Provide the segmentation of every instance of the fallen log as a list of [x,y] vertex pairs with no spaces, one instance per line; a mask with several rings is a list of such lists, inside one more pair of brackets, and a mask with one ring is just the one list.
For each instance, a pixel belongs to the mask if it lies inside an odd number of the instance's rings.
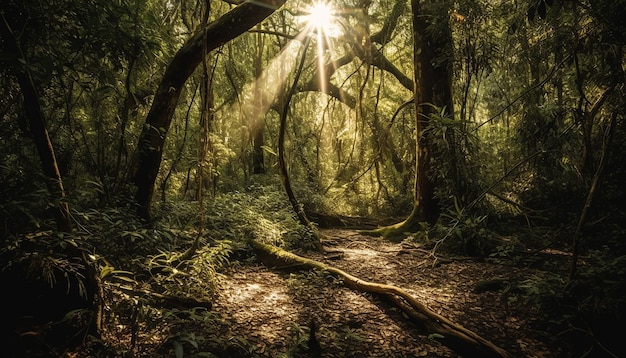
[[360,279],[342,270],[318,261],[299,256],[274,246],[251,240],[250,244],[263,264],[271,268],[292,270],[297,269],[317,269],[326,271],[343,280],[345,286],[363,292],[378,294],[392,302],[406,313],[412,319],[423,325],[431,333],[442,337],[441,342],[462,355],[467,356],[494,357],[512,357],[508,352],[472,331],[465,328],[438,314],[427,307],[405,291],[395,286],[376,283]]

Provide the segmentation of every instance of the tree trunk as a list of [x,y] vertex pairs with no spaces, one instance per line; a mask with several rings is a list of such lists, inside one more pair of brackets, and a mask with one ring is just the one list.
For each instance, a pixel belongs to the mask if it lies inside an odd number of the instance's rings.
[[153,194],[155,181],[159,171],[165,139],[182,89],[185,83],[200,63],[205,51],[211,51],[235,38],[263,20],[284,4],[285,0],[266,0],[258,2],[246,2],[238,6],[207,26],[203,28],[190,38],[176,54],[168,66],[157,90],[137,145],[137,159],[134,172],[134,182],[137,187],[135,199],[138,205],[138,215],[145,219],[151,219],[150,206]]
[[252,174],[265,174],[266,172],[264,161],[264,122],[263,118],[259,118],[251,127],[252,136],[251,134],[253,148],[252,149]]
[[[436,14],[428,5],[422,6],[419,0],[412,0],[414,48],[414,71],[417,143],[416,148],[417,174],[415,192],[415,212],[417,220],[432,223],[439,217],[439,208],[434,196],[435,185],[430,178],[431,172],[431,163],[432,143],[429,137],[425,132],[429,124],[429,119],[436,107],[445,108],[448,115],[453,115],[452,88],[452,35],[448,23],[447,14]],[[441,25],[442,34],[436,34],[429,28],[434,26],[437,21],[447,25]]]
[[[19,84],[22,91],[24,106],[35,145],[43,168],[43,172],[47,179],[45,184],[54,202],[53,213],[58,232],[72,232],[72,227],[68,203],[64,201],[65,197],[65,193],[54,150],[48,134],[44,117],[41,109],[35,84],[26,64],[23,68],[17,71],[16,76]],[[3,15],[1,14],[0,33],[9,52],[14,54],[16,58],[26,60],[23,54],[10,26],[7,22]]]
[[[252,142],[252,174],[265,174],[264,155],[264,119],[265,111],[259,109],[266,108],[265,100],[262,91],[264,90],[259,80],[254,82],[254,105],[252,109],[252,113],[248,113],[251,121],[250,125],[250,134]],[[254,61],[255,77],[257,79],[261,77],[263,72],[262,64],[264,44],[262,33],[258,32],[256,38],[256,53]]]
[[437,4],[424,3],[419,0],[412,0],[414,49],[414,98],[416,109],[416,173],[414,193],[414,207],[407,219],[400,223],[368,232],[370,234],[381,235],[391,239],[401,237],[404,233],[417,230],[420,222],[434,223],[439,217],[439,205],[434,195],[435,191],[435,184],[432,180],[431,175],[433,144],[427,133],[430,117],[437,108],[445,108],[446,114],[448,118],[453,115],[452,88],[452,35],[448,23],[447,13],[436,11]]
[[337,277],[341,278],[345,286],[364,292],[378,294],[388,299],[399,307],[411,318],[419,321],[430,331],[444,336],[443,343],[465,356],[488,357],[511,357],[509,353],[477,334],[455,323],[431,310],[405,291],[395,286],[371,282],[360,279],[332,266],[327,265],[321,262],[299,256],[276,247],[252,240],[251,244],[260,259],[266,266],[281,269],[316,269],[326,271]]

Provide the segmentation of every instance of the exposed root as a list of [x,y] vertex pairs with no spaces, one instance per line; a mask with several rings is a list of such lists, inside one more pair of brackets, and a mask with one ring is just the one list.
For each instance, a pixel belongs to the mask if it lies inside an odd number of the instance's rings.
[[442,342],[463,355],[489,357],[512,357],[509,353],[474,332],[467,329],[434,312],[403,290],[395,286],[371,282],[360,279],[332,266],[291,253],[276,247],[253,240],[250,243],[263,263],[267,266],[279,269],[317,269],[324,270],[342,279],[345,286],[363,292],[379,294],[399,307],[410,317],[418,322],[431,332],[443,336]]

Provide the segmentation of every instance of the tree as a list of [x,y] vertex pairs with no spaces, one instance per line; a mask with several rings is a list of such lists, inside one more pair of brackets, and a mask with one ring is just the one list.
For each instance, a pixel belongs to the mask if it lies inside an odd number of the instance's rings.
[[453,113],[452,90],[452,36],[447,17],[448,13],[443,3],[421,2],[417,0],[412,0],[414,52],[414,101],[416,108],[416,172],[413,210],[403,222],[390,226],[378,229],[373,232],[388,237],[393,237],[401,235],[405,232],[417,230],[420,222],[434,223],[439,216],[439,205],[435,196],[435,184],[432,179],[432,166],[436,164],[436,158],[433,158],[434,144],[428,132],[431,116],[438,115],[440,110],[444,111],[442,117],[452,117]]
[[137,159],[133,179],[137,189],[135,199],[138,205],[138,215],[145,219],[151,219],[150,207],[154,190],[154,186],[160,167],[165,139],[184,84],[201,62],[206,52],[211,51],[235,38],[267,17],[284,4],[284,0],[270,0],[258,4],[249,2],[241,4],[204,28],[199,29],[183,46],[175,55],[166,70],[154,97],[153,102],[137,145]]
[[303,208],[298,201],[293,191],[290,178],[285,160],[285,146],[284,148],[285,138],[286,122],[288,117],[291,100],[295,91],[299,79],[301,75],[307,52],[311,39],[311,35],[305,30],[303,35],[307,37],[304,41],[302,57],[295,74],[294,83],[286,94],[284,100],[283,106],[280,112],[280,122],[278,142],[278,161],[280,174],[282,182],[291,205],[301,224],[311,230],[314,235],[314,244],[318,250],[323,251],[321,243],[321,236],[314,224],[310,221]]
[[58,231],[68,233],[72,231],[72,227],[68,203],[65,200],[65,191],[57,163],[53,146],[49,137],[45,119],[41,108],[37,89],[28,67],[28,61],[21,49],[16,36],[3,13],[0,13],[0,34],[10,54],[18,61],[22,61],[15,73],[23,95],[24,106],[29,123],[30,130],[43,168],[43,172],[47,179],[45,183],[54,203],[53,212]]
[[413,221],[425,221],[432,223],[439,217],[439,210],[435,195],[435,185],[432,181],[431,174],[433,143],[427,132],[431,116],[441,109],[445,111],[443,117],[450,117],[454,114],[452,98],[452,37],[447,18],[447,12],[440,4],[422,3],[418,0],[412,0],[413,22],[413,33],[415,44],[414,73],[417,139],[416,154],[417,162],[415,196],[415,208],[407,220],[407,224]]
[[[249,126],[250,136],[252,144],[252,174],[265,174],[266,171],[264,161],[264,117],[264,111],[259,111],[258,108],[265,108],[264,99],[259,81],[255,81],[253,91],[254,100],[253,113],[248,113],[252,118]],[[256,42],[254,58],[254,74],[255,78],[259,78],[262,73],[262,63],[264,46],[265,46],[264,36],[260,32],[256,34]]]

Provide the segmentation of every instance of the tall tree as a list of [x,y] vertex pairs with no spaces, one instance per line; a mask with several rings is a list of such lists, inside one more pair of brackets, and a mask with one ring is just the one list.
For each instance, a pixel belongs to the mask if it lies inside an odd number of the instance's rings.
[[[253,87],[254,104],[252,113],[248,113],[251,117],[251,122],[249,126],[250,135],[252,143],[252,174],[265,174],[264,155],[264,111],[260,111],[259,108],[265,108],[264,99],[260,81],[254,81]],[[264,37],[259,31],[255,37],[254,72],[254,77],[259,78],[262,73],[263,50],[265,45]]]
[[453,113],[452,92],[452,34],[448,25],[447,10],[440,4],[428,2],[423,4],[418,0],[412,0],[414,48],[414,70],[417,141],[416,142],[416,152],[417,164],[415,188],[415,203],[413,212],[406,222],[421,221],[435,222],[439,215],[439,208],[434,195],[435,184],[431,180],[431,172],[433,144],[432,139],[426,134],[431,116],[440,108],[445,110],[444,117],[451,117]]
[[145,219],[151,218],[150,207],[154,189],[154,184],[159,171],[166,136],[184,84],[201,62],[206,51],[211,51],[235,38],[263,20],[284,4],[285,0],[268,0],[257,2],[246,2],[238,6],[207,26],[199,29],[183,46],[175,55],[169,64],[165,72],[155,95],[137,146],[137,160],[133,179],[137,187],[135,199],[138,205],[138,215]]
[[436,163],[432,155],[435,148],[428,131],[431,116],[443,109],[445,117],[452,117],[453,113],[452,90],[452,35],[448,19],[448,11],[442,2],[425,2],[418,0],[412,0],[414,55],[414,100],[416,108],[416,172],[413,209],[409,216],[403,222],[376,230],[374,233],[389,237],[395,237],[405,232],[418,229],[420,222],[434,223],[439,215],[439,206],[435,196],[435,184],[431,178],[432,165]]

